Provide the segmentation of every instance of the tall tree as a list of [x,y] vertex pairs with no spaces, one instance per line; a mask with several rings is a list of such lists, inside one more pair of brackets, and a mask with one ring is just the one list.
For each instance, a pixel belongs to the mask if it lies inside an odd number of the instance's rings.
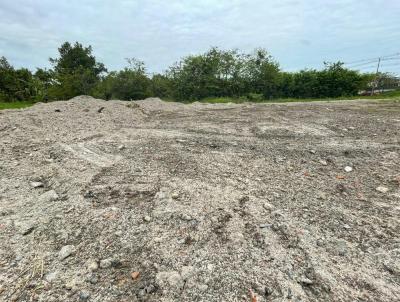
[[58,49],[59,53],[59,58],[50,58],[50,62],[52,63],[54,70],[54,76],[56,84],[49,90],[53,98],[69,98],[83,94],[90,94],[92,90],[100,79],[102,73],[107,71],[103,63],[97,62],[95,57],[92,53],[92,46],[85,47],[81,44],[77,42],[73,45],[68,42],[66,42]]
[[9,63],[5,57],[0,57],[0,101],[30,101],[35,99],[35,89],[34,89],[32,73],[28,69],[24,68],[16,69]]
[[151,96],[151,81],[147,75],[145,66],[143,62],[133,58],[131,59],[127,59],[129,66],[118,72],[111,72],[100,82],[98,84],[95,90],[95,95],[107,99],[116,98],[114,99],[129,100],[137,100],[146,98]]

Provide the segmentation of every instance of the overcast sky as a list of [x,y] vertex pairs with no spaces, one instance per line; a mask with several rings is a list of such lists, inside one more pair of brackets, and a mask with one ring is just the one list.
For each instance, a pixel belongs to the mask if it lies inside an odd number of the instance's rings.
[[[144,60],[150,72],[163,71],[182,56],[206,51],[211,46],[217,46],[224,49],[237,48],[244,51],[250,51],[257,47],[264,47],[280,62],[282,69],[291,71],[309,67],[320,68],[323,61],[334,61],[341,60],[347,62],[376,57],[400,52],[400,0],[195,0],[191,1],[163,0],[74,0],[65,1],[43,0],[0,0],[0,56],[5,56],[15,67],[49,67],[48,58],[56,56],[58,47],[65,41],[78,41],[86,45],[92,45],[97,58],[111,70],[119,69],[127,64],[123,58],[134,57]],[[385,63],[387,69],[400,72],[400,65],[393,64],[395,61]]]

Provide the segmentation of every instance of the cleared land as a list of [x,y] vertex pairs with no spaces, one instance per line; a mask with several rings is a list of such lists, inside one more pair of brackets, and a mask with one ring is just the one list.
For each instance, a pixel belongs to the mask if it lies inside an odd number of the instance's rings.
[[[176,104],[153,99],[131,103],[116,101],[106,102],[80,96],[70,101],[35,105],[25,110],[0,110],[0,301],[332,301],[399,301],[400,294],[400,102],[360,101],[293,104]],[[257,298],[251,300],[250,289]]]

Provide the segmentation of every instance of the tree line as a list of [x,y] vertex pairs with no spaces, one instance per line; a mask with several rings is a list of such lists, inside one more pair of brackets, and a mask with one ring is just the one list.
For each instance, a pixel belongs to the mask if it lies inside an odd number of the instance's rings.
[[104,64],[96,60],[91,46],[86,47],[77,42],[73,44],[66,42],[58,49],[59,54],[58,58],[50,58],[51,69],[38,68],[34,73],[26,68],[15,69],[4,57],[0,57],[0,101],[46,101],[68,99],[78,95],[91,95],[98,98],[108,99],[135,100],[153,97],[169,98],[178,101],[190,101],[213,97],[224,97],[243,98],[253,101],[278,98],[320,98],[353,96],[365,89],[375,76],[348,69],[341,62],[325,63],[323,70],[309,69],[294,72],[282,71],[277,61],[264,49],[257,49],[250,54],[232,50],[224,50],[213,48],[203,54],[187,56],[167,69],[164,73],[149,75],[143,62],[135,59],[128,59],[126,68],[118,71],[108,71]]

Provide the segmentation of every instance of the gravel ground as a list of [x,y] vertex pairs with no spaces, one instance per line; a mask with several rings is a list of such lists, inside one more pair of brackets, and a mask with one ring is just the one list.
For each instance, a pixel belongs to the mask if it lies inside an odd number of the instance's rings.
[[393,101],[349,101],[326,103],[282,104],[178,104],[152,99],[137,102],[103,101],[83,96],[68,101],[39,104],[27,109],[0,111],[0,301],[292,301],[400,301],[400,103]]

